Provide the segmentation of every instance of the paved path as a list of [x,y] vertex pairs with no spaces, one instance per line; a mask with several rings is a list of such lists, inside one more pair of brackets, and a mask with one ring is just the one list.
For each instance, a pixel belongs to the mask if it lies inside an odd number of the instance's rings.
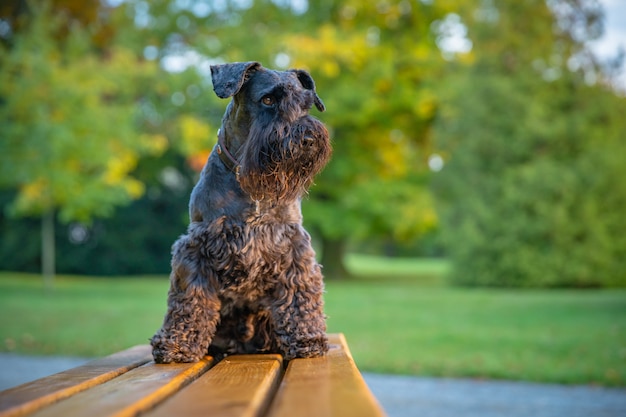
[[[583,386],[566,386],[551,384],[535,384],[518,382],[484,381],[464,379],[445,379],[383,375],[364,373],[365,378],[370,388],[390,417],[584,417],[626,417],[626,389],[611,389]],[[0,353],[0,391],[7,388],[83,364],[88,359],[57,357],[31,357],[4,353]]]
[[378,398],[390,417],[526,417],[626,417],[626,390],[601,388],[585,386],[571,386],[501,381],[487,381],[464,379],[431,378],[369,374],[364,374],[365,378],[373,393]]

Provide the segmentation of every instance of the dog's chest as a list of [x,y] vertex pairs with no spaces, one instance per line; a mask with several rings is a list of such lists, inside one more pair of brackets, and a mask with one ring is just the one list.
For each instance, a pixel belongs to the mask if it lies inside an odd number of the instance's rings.
[[239,222],[226,219],[218,219],[214,224],[205,230],[207,234],[203,240],[203,255],[217,275],[222,293],[235,293],[244,294],[252,299],[256,298],[269,291],[276,286],[281,276],[294,264],[295,260],[301,256],[302,248],[310,244],[310,238],[299,223],[290,224],[255,222]]

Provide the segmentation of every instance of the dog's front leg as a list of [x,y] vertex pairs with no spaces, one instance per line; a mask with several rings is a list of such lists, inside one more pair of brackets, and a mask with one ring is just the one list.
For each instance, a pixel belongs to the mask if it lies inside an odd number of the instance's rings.
[[219,320],[220,300],[214,295],[210,295],[205,288],[191,285],[184,290],[171,286],[168,298],[168,310],[161,328],[151,339],[154,359],[156,363],[187,362],[196,362],[207,354],[208,347],[214,335]]
[[[276,295],[277,302],[271,309],[271,313],[275,326],[278,345],[285,359],[316,357],[324,355],[328,350],[328,342],[326,332],[325,316],[323,312],[323,289],[322,276],[319,265],[315,264],[312,273],[290,278],[290,282],[298,283],[296,288],[281,288]],[[302,271],[295,267],[286,272],[289,274],[302,274]]]
[[161,328],[151,339],[154,360],[158,363],[185,362],[196,362],[207,354],[208,347],[215,334],[218,322],[221,303],[210,284],[212,271],[200,271],[199,262],[193,262],[190,253],[187,237],[183,236],[174,246],[170,284],[170,289],[168,295],[168,310]]

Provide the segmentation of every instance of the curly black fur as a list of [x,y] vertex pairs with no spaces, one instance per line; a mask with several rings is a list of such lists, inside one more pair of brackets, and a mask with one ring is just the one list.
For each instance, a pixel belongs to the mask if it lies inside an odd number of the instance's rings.
[[209,352],[215,355],[269,352],[282,353],[286,359],[319,356],[327,351],[325,317],[323,313],[323,279],[320,265],[316,262],[309,235],[302,226],[300,199],[330,157],[331,151],[328,132],[322,123],[307,113],[314,104],[321,112],[325,107],[315,91],[315,85],[309,74],[301,70],[281,72],[266,69],[256,62],[212,66],[214,90],[222,98],[234,96],[225,113],[220,131],[225,145],[240,166],[238,174],[229,168],[215,151],[211,154],[192,193],[190,201],[190,224],[186,233],[173,244],[168,309],[162,328],[151,339],[155,361],[160,363],[197,361]]

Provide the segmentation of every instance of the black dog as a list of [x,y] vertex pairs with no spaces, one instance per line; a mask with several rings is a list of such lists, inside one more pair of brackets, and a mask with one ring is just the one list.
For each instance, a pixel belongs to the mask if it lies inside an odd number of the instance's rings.
[[307,113],[314,104],[320,112],[326,110],[316,92],[313,78],[304,70],[276,71],[265,69],[257,61],[211,66],[214,90],[220,98],[233,97],[225,112],[218,135],[218,143],[209,158],[191,195],[190,204],[190,224],[187,232],[173,244],[168,310],[162,327],[151,340],[155,362],[196,362],[210,350],[212,354],[272,352],[281,353],[286,358],[322,356],[328,349],[322,296],[323,282],[320,265],[316,261],[308,233],[303,229],[300,201],[316,174],[326,165],[331,153],[329,135],[323,124]]

